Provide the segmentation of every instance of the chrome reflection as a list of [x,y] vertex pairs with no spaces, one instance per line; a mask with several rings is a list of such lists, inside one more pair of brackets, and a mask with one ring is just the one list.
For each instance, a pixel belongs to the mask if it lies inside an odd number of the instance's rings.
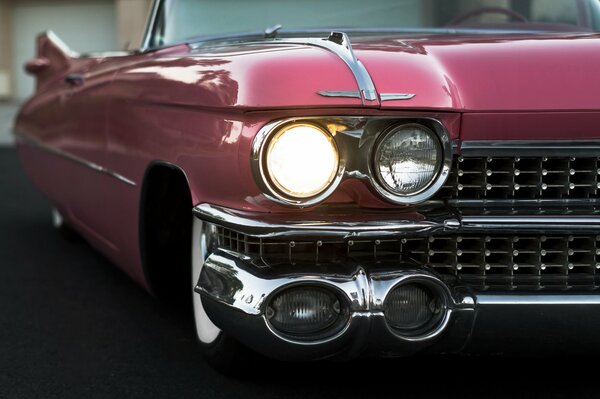
[[[390,327],[388,333],[403,341],[410,342],[426,341],[439,335],[445,328],[454,311],[473,309],[474,300],[466,301],[461,298],[455,299],[447,286],[435,276],[423,270],[416,270],[407,265],[403,268],[396,265],[394,271],[384,272],[373,272],[369,274],[359,266],[352,272],[345,274],[326,272],[314,273],[309,265],[296,265],[294,273],[273,273],[272,269],[267,270],[253,267],[251,259],[233,251],[217,249],[206,261],[195,291],[213,301],[248,315],[263,318],[265,328],[286,341],[307,344],[318,344],[333,337],[323,335],[313,341],[291,337],[269,327],[267,306],[275,296],[287,289],[297,287],[316,287],[336,293],[348,310],[351,321],[354,314],[370,314],[383,316],[385,300],[391,291],[400,285],[412,283],[424,284],[437,294],[442,304],[439,321],[417,334],[405,334]],[[340,333],[338,329],[331,330],[339,337],[348,327],[347,325]]]
[[443,213],[436,217],[424,218],[419,214],[394,212],[393,216],[380,212],[356,212],[353,217],[346,220],[334,220],[348,215],[337,216],[329,214],[326,221],[322,215],[315,215],[308,213],[300,214],[301,219],[296,220],[292,219],[286,220],[278,216],[270,216],[264,213],[256,214],[234,210],[214,205],[203,203],[194,207],[193,212],[196,216],[210,223],[214,223],[233,230],[260,238],[265,237],[274,238],[278,237],[290,239],[315,235],[332,238],[344,238],[351,237],[356,238],[373,236],[378,238],[420,233],[431,233],[437,231],[460,229],[460,223],[452,213]]
[[[442,124],[436,119],[427,117],[423,118],[403,117],[371,117],[330,116],[326,117],[308,117],[288,118],[271,122],[264,126],[255,136],[251,149],[251,163],[253,175],[257,184],[262,190],[267,198],[279,203],[299,207],[306,207],[318,204],[330,196],[345,179],[356,179],[365,180],[383,198],[393,203],[400,204],[416,204],[425,201],[433,196],[444,184],[449,175],[452,164],[452,146],[449,135]],[[314,197],[303,200],[283,200],[270,188],[261,171],[264,149],[270,137],[278,131],[281,127],[293,123],[312,123],[327,129],[331,134],[339,152],[339,174],[328,189]],[[423,125],[434,133],[441,146],[441,151],[440,155],[441,163],[434,182],[425,190],[415,195],[399,195],[392,193],[381,186],[378,181],[373,165],[372,159],[379,137],[391,127],[405,124],[416,124]]]
[[102,173],[130,186],[136,186],[136,183],[132,180],[110,169],[89,161],[70,153],[43,143],[27,135],[15,131],[15,135],[18,141],[32,146],[54,155],[78,164],[96,172]]

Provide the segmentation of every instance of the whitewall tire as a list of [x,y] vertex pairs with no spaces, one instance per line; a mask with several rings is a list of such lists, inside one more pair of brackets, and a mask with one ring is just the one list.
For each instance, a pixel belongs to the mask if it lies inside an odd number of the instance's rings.
[[[194,323],[199,345],[206,360],[217,370],[226,375],[235,376],[241,372],[239,364],[247,364],[253,357],[253,353],[220,330],[210,319],[204,309],[200,295],[193,291],[193,303]],[[211,226],[204,223],[199,218],[193,217],[192,244],[192,291],[197,283],[205,261],[213,245],[214,235]]]
[[208,248],[207,237],[204,231],[205,224],[198,217],[193,217],[192,248],[192,279],[193,307],[194,319],[196,332],[198,339],[201,344],[208,345],[215,343],[221,334],[221,330],[215,325],[212,322],[206,313],[202,304],[201,296],[193,290],[198,281],[204,263],[208,255]]

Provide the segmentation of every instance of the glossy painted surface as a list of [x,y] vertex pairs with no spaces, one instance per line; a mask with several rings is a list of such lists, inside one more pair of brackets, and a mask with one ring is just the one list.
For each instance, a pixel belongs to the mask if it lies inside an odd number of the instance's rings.
[[[600,37],[593,35],[515,36],[490,36],[469,36],[353,39],[353,49],[370,74],[379,93],[414,93],[415,98],[363,104],[358,98],[320,96],[319,91],[357,91],[356,80],[345,63],[332,52],[305,45],[270,41],[249,44],[237,43],[192,48],[184,45],[147,53],[111,54],[85,58],[75,57],[49,36],[40,37],[38,59],[49,59],[49,65],[38,74],[38,93],[23,106],[15,127],[19,134],[102,166],[136,183],[132,186],[21,142],[20,150],[25,167],[36,184],[87,238],[135,279],[144,284],[138,238],[139,206],[144,175],[151,163],[159,160],[178,166],[187,176],[194,204],[209,203],[239,210],[280,213],[290,210],[267,199],[255,183],[250,166],[251,143],[259,130],[270,121],[288,117],[330,115],[418,116],[439,119],[453,140],[520,139],[545,139],[600,138],[600,81],[596,69],[600,62]],[[326,201],[351,203],[364,208],[403,208],[385,201],[361,181],[349,179]],[[68,83],[65,78],[74,75],[83,79],[79,84]]]
[[600,60],[600,36],[593,34],[581,35],[556,34],[552,35],[495,35],[440,37],[435,36],[413,39],[364,40],[353,45],[357,55],[365,64],[371,74],[380,93],[393,92],[416,93],[415,98],[409,102],[384,102],[382,108],[406,107],[424,109],[445,109],[466,112],[583,111],[596,111],[600,106],[600,100],[596,94],[600,87],[600,80],[595,77],[595,70]]

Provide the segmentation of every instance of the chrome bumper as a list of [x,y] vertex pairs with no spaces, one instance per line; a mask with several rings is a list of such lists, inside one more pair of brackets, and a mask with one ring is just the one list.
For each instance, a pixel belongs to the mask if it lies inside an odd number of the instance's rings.
[[[379,265],[370,272],[358,265],[348,265],[348,274],[315,273],[315,267],[296,265],[297,272],[281,275],[258,270],[243,256],[227,251],[217,250],[207,260],[196,288],[211,320],[225,332],[249,347],[270,357],[291,360],[313,360],[331,357],[346,359],[361,356],[404,356],[419,353],[496,353],[532,351],[548,353],[556,350],[560,353],[566,350],[583,353],[600,348],[600,294],[593,292],[582,293],[564,292],[544,293],[468,292],[464,288],[446,286],[449,302],[447,315],[440,327],[426,337],[414,339],[399,336],[387,325],[382,308],[383,299],[391,286],[408,279],[438,279],[426,271],[405,265]],[[301,342],[288,339],[280,335],[270,327],[265,316],[265,307],[272,295],[285,287],[304,283],[329,285],[344,293],[351,306],[349,322],[343,330],[332,338],[315,342]]]
[[[293,273],[275,273],[271,270],[261,270],[252,265],[250,259],[231,251],[217,250],[206,260],[195,291],[201,295],[204,307],[211,320],[224,331],[246,345],[269,356],[288,359],[309,360],[334,356],[353,357],[366,351],[383,355],[401,354],[406,355],[420,351],[430,346],[435,342],[440,342],[447,351],[457,351],[463,347],[474,320],[474,297],[470,294],[452,291],[432,274],[409,266],[398,272],[398,265],[377,265],[377,271],[368,271],[359,265],[347,265],[345,274],[327,272],[328,266],[295,265]],[[274,294],[285,288],[302,284],[327,286],[344,295],[349,307],[349,320],[346,326],[334,336],[320,341],[296,341],[281,335],[270,326],[265,316],[266,305]],[[388,293],[394,286],[408,280],[427,280],[440,286],[445,292],[447,303],[446,313],[439,327],[425,336],[414,338],[400,336],[387,326],[383,312],[383,302]],[[448,326],[460,333],[452,335],[443,334]]]
[[[254,350],[275,358],[310,360],[332,357],[350,358],[362,355],[387,356],[402,356],[420,353],[442,354],[451,353],[493,353],[554,352],[587,353],[600,350],[600,292],[595,286],[576,291],[571,287],[532,291],[507,290],[497,291],[475,291],[464,285],[445,282],[433,271],[412,263],[359,263],[350,261],[343,265],[300,263],[278,267],[263,267],[253,259],[237,252],[217,248],[207,259],[196,287],[210,319],[225,332]],[[339,222],[321,222],[315,217],[313,222],[294,221],[279,223],[247,215],[205,205],[195,208],[195,214],[203,220],[257,236],[292,238],[311,235],[343,237],[372,236],[386,234],[397,236],[452,230],[481,232],[489,229],[503,231],[542,231],[553,230],[598,233],[600,229],[600,216],[534,217],[511,216],[490,218],[480,217],[457,218],[445,215],[431,221],[411,214],[400,222],[385,220],[382,216],[372,215],[365,223]],[[343,294],[349,305],[350,316],[346,327],[330,339],[318,341],[295,341],[281,335],[271,327],[265,315],[267,305],[272,297],[283,288],[299,284],[319,284],[331,287]],[[439,327],[426,336],[414,338],[400,336],[387,324],[382,304],[391,288],[411,279],[426,279],[441,287],[446,296],[447,314]]]

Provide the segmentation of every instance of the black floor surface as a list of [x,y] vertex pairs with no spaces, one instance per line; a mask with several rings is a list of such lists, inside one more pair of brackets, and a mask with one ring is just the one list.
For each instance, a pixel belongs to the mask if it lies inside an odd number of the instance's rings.
[[1,149],[0,154],[0,398],[96,398],[297,398],[380,397],[423,398],[551,397],[568,398],[600,398],[597,359],[556,358],[546,359],[455,358],[449,357],[393,360],[358,360],[346,363],[327,362],[306,364],[294,364],[260,361],[239,366],[248,373],[246,378],[231,379],[220,375],[205,364],[195,345],[191,324],[187,317],[160,304],[83,242],[68,242],[51,228],[49,205],[27,180],[12,149]]

